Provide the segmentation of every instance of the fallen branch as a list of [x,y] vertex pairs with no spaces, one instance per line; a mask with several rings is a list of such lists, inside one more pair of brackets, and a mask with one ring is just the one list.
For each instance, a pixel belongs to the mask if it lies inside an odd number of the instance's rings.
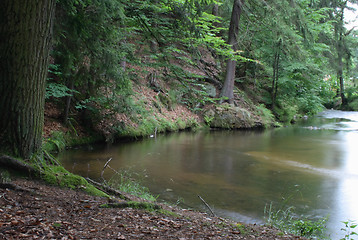
[[212,209],[211,208],[204,200],[201,196],[197,195],[199,198],[206,206],[210,211],[213,216],[216,216]]
[[124,195],[124,194],[117,190],[110,187],[97,182],[89,178],[85,178],[86,180],[100,190],[105,192],[109,194],[110,195],[116,196],[122,199],[127,200],[132,200]]
[[101,177],[104,182],[106,183],[106,181],[103,177],[104,171],[108,165],[109,163],[112,159],[113,158],[109,158],[107,162],[105,163],[101,173]]
[[104,172],[104,171],[107,167],[114,171],[114,172],[118,174],[118,171],[117,171],[110,166],[109,163],[112,159],[113,158],[109,158],[107,162],[105,164],[101,173],[101,177],[104,183],[105,182],[106,184],[106,181],[103,176]]

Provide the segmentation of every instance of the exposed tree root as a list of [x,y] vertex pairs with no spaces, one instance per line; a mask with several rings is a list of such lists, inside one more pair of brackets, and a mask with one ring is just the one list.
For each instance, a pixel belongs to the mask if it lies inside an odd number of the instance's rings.
[[20,161],[16,159],[6,155],[2,155],[1,157],[0,155],[0,165],[3,169],[4,168],[18,172],[27,176],[38,176],[40,175],[40,171],[27,164]]
[[0,188],[13,190],[15,191],[24,192],[28,192],[34,194],[35,194],[37,193],[32,190],[22,187],[12,183],[0,183]]

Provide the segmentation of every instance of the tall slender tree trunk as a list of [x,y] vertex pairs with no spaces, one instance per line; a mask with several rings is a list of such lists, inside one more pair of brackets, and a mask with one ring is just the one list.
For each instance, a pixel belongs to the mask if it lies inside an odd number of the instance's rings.
[[[232,47],[233,51],[237,51],[238,49],[238,45],[237,38],[239,30],[239,24],[242,11],[243,3],[244,5],[244,0],[235,0],[233,6],[231,18],[230,25],[229,29],[228,42]],[[226,97],[231,104],[232,102],[234,97],[233,92],[235,80],[235,76],[236,62],[235,60],[229,59],[226,66],[226,74],[223,88],[221,94],[222,97]]]
[[344,86],[343,67],[343,50],[344,52],[343,45],[343,34],[341,30],[338,34],[339,34],[339,36],[337,44],[337,78],[339,81],[340,90],[339,93],[341,98],[342,104],[342,106],[345,106],[347,104],[347,100],[344,93]]
[[339,94],[341,98],[342,104],[342,106],[346,105],[346,99],[344,93],[344,85],[343,68],[343,62],[342,58],[343,58],[341,53],[339,51],[338,56],[338,63],[337,78],[339,81],[340,91],[339,89]]
[[0,147],[1,152],[25,158],[29,158],[33,153],[37,153],[41,148],[42,142],[42,134],[44,118],[44,106],[45,86],[48,69],[49,52],[51,40],[52,22],[55,6],[55,0],[0,0],[0,7],[0,117]]
[[337,53],[337,78],[339,81],[340,89],[339,93],[341,98],[342,106],[348,105],[347,104],[347,100],[344,93],[344,87],[343,66],[343,58],[345,50],[344,47],[344,39],[345,35],[343,31],[344,31],[344,11],[347,7],[347,3],[348,1],[347,0],[341,2],[339,8],[340,6],[340,11],[338,16],[339,18],[336,24],[335,30],[337,39],[336,47]]
[[272,84],[271,91],[271,102],[272,100],[271,109],[273,110],[275,108],[277,95],[278,89],[279,70],[280,56],[282,41],[281,37],[278,41],[276,46],[275,47],[275,51],[273,65],[272,64],[273,70]]

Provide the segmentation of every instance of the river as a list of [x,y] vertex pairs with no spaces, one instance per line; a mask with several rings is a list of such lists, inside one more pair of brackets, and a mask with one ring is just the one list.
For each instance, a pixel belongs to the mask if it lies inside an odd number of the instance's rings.
[[[262,131],[233,131],[185,132],[163,135],[134,142],[122,143],[114,145],[84,147],[63,152],[58,157],[67,169],[76,173],[98,179],[107,160],[111,158],[110,166],[117,170],[126,169],[138,173],[142,176],[143,184],[149,188],[153,195],[159,195],[159,200],[170,202],[180,202],[183,207],[190,207],[206,211],[204,204],[196,195],[200,195],[214,210],[216,214],[246,223],[264,223],[264,207],[271,203],[277,206],[284,203],[295,208],[295,212],[300,216],[314,219],[328,216],[328,230],[332,239],[339,239],[343,233],[340,229],[344,226],[342,221],[358,220],[358,113],[329,110],[302,121],[292,126]],[[115,172],[107,167],[104,172],[104,178],[110,178]]]

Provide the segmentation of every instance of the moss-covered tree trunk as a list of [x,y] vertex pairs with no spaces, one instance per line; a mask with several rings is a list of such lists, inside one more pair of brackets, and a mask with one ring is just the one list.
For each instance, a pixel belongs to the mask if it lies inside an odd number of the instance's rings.
[[0,0],[0,7],[0,117],[0,146],[1,152],[25,158],[29,158],[33,153],[37,153],[41,147],[42,141],[42,134],[44,118],[44,105],[45,87],[48,68],[49,52],[51,41],[52,22],[55,6],[55,0]]

